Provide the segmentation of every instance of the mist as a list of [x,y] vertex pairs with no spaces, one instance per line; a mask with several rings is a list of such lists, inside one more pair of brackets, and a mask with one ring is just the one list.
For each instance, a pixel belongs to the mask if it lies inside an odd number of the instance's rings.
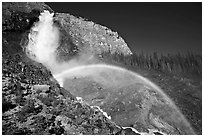
[[58,39],[59,37],[58,30],[53,24],[52,19],[54,14],[51,14],[47,11],[43,12],[45,13],[41,13],[41,14],[39,17],[39,22],[35,23],[31,30],[30,34],[28,35],[29,39],[29,43],[28,43],[26,51],[30,58],[47,66],[51,67],[53,63],[54,65],[56,62],[55,58],[56,56],[55,52],[58,46]]
[[54,13],[50,13],[49,11],[45,11],[39,15],[39,21],[35,23],[33,27],[32,27],[28,36],[29,40],[28,44],[26,47],[26,53],[28,57],[37,62],[41,63],[51,71],[53,75],[63,72],[65,70],[73,68],[78,66],[88,64],[95,63],[99,62],[94,58],[94,56],[92,53],[84,52],[79,53],[78,56],[68,61],[59,60],[57,52],[57,49],[60,45],[59,39],[60,37],[60,32],[58,28],[53,22],[53,17]]

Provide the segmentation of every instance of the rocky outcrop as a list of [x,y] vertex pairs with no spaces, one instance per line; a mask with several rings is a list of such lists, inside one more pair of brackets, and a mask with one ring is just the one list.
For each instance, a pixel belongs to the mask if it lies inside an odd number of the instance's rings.
[[132,53],[125,42],[117,33],[112,31],[108,28],[95,23],[91,21],[86,21],[86,20],[82,18],[78,18],[66,13],[56,13],[55,16],[54,20],[59,23],[58,24],[60,29],[61,27],[61,31],[63,34],[61,40],[61,42],[63,46],[59,47],[62,49],[60,53],[60,55],[64,55],[64,54],[68,55],[72,53],[77,53],[77,52],[82,50],[85,52],[92,52],[97,54],[101,54],[103,52],[117,53],[127,55],[133,54]]

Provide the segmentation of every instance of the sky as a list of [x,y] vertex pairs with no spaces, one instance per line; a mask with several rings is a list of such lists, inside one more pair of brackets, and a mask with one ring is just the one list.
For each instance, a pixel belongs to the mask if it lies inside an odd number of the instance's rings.
[[73,15],[82,17],[107,27],[116,32],[123,38],[133,52],[140,53],[142,52],[150,54],[154,52],[161,54],[174,53],[178,53],[185,54],[190,51],[196,54],[202,54],[202,2],[190,3],[185,2],[181,3],[157,3],[159,2],[150,3],[134,2],[100,3],[99,2],[93,3],[88,2],[84,3],[79,2],[75,3],[65,2],[59,2],[57,3],[45,3],[48,5],[56,12],[64,13],[68,13]]

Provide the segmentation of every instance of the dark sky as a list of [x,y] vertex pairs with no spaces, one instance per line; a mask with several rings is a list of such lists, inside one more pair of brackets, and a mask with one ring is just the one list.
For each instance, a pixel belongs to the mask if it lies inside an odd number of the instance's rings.
[[202,54],[202,2],[192,3],[157,3],[143,3],[139,2],[125,3],[98,3],[100,2],[92,3],[89,2],[85,3],[72,3],[68,2],[66,3],[46,3],[56,12],[62,12],[83,17],[105,26],[113,30],[118,32],[128,44],[131,50],[137,52],[151,53],[155,51],[162,54],[171,53],[175,53],[180,52],[184,54],[189,50],[197,54]]

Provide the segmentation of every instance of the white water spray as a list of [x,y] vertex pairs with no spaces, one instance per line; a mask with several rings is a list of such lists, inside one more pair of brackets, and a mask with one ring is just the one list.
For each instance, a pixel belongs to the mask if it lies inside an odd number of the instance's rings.
[[49,11],[44,11],[39,17],[39,22],[35,23],[34,27],[31,28],[31,32],[28,37],[29,37],[29,42],[26,49],[27,55],[34,60],[36,60],[36,61],[44,64],[45,66],[50,67],[54,64],[56,63],[56,50],[59,45],[58,43],[59,35],[58,28],[53,25],[53,21],[52,20],[54,13],[51,13],[50,15]]

